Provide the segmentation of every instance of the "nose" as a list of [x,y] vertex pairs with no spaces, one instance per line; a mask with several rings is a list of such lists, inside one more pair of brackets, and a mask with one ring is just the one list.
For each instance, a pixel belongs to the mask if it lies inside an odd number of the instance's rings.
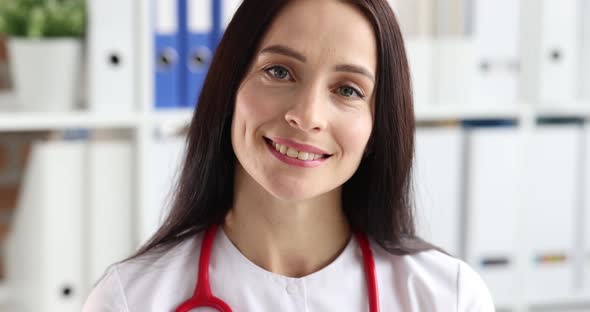
[[318,132],[326,128],[327,121],[326,110],[328,98],[326,94],[323,93],[320,87],[316,86],[311,86],[306,88],[305,88],[297,95],[293,97],[293,103],[289,109],[285,114],[285,120],[294,128],[307,132]]

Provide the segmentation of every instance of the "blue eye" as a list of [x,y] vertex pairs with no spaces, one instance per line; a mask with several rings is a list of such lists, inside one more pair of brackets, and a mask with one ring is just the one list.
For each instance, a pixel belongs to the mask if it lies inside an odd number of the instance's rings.
[[338,92],[339,94],[349,98],[355,96],[359,98],[364,98],[364,97],[361,92],[354,88],[349,86],[338,87]]
[[289,75],[290,75],[288,70],[285,68],[281,66],[273,66],[266,69],[264,70],[268,73],[275,78],[279,79],[280,80],[286,80],[286,77],[288,80]]

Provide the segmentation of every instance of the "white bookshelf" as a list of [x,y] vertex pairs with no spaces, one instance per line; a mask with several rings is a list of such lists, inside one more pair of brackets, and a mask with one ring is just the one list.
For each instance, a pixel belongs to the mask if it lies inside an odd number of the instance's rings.
[[[148,149],[154,142],[155,128],[179,127],[190,124],[193,112],[189,109],[155,111],[145,104],[142,111],[122,114],[92,113],[80,111],[73,112],[53,113],[20,112],[13,110],[0,111],[0,134],[20,131],[60,130],[76,128],[82,128],[91,130],[114,129],[128,130],[134,133],[132,137],[133,143],[138,151],[135,155],[137,188],[136,189],[136,220],[142,220],[142,211],[140,207],[145,207],[149,197],[146,180],[149,176],[150,164]],[[496,108],[458,105],[445,107],[440,105],[416,107],[416,121],[421,122],[441,122],[471,120],[492,120],[505,119],[518,121],[519,127],[525,136],[529,135],[534,131],[536,118],[578,118],[585,119],[590,117],[590,106],[584,108],[581,101],[578,106],[548,107],[536,107],[531,104],[524,103],[516,104],[510,107],[500,107]],[[547,306],[561,306],[590,304],[590,293],[579,293],[567,298],[547,298],[542,301],[529,301],[525,300],[516,307],[503,307],[515,312],[527,311],[531,308]],[[0,283],[0,311],[3,311],[2,304],[10,301],[10,290],[7,285]],[[130,224],[137,234],[138,244],[139,238],[146,232],[141,224]],[[522,258],[527,258],[523,253]]]

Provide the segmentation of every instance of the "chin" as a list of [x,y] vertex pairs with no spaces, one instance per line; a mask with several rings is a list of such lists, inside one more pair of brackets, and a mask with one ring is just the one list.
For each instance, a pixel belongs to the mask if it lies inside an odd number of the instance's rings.
[[310,199],[318,196],[324,194],[319,187],[313,184],[305,185],[289,183],[269,183],[269,185],[265,186],[266,191],[276,198],[283,201],[301,201]]

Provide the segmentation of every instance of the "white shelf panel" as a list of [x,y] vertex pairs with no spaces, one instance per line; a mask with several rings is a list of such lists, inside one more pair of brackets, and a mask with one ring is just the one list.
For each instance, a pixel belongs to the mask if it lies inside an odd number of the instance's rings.
[[[519,110],[507,108],[477,108],[461,106],[440,106],[438,107],[418,108],[415,113],[417,121],[434,121],[474,119],[514,119],[519,118],[520,114]],[[181,110],[171,110],[153,111],[150,115],[149,119],[153,124],[166,126],[167,125],[177,126],[190,124],[193,114],[193,109],[183,109]]]
[[95,129],[108,128],[106,129],[121,128],[133,128],[137,127],[139,119],[139,115],[134,113],[126,113],[122,114],[112,113],[66,112],[62,113],[52,112],[0,112],[0,132],[21,131],[52,130],[57,130],[73,128]]
[[590,102],[581,102],[577,102],[569,103],[569,105],[559,105],[561,104],[539,106],[534,109],[537,117],[545,118],[550,117],[563,117],[586,118],[590,118]]
[[479,119],[489,120],[496,119],[516,119],[520,118],[522,114],[517,104],[505,107],[501,106],[496,107],[456,105],[450,105],[436,104],[438,105],[420,106],[416,106],[415,111],[416,121],[435,121],[456,120]]
[[192,109],[179,109],[159,110],[150,112],[149,121],[156,126],[183,126],[187,125],[191,122],[193,115],[194,110]]
[[566,306],[570,305],[583,306],[590,308],[590,292],[587,291],[585,292],[572,293],[570,296],[557,298],[547,297],[542,300],[532,300],[528,302],[528,305],[533,307],[550,306],[548,305],[555,306]]
[[[530,300],[525,303],[526,311],[535,311],[538,309],[542,309],[542,311],[557,311],[556,309],[547,310],[547,307],[570,307],[574,306],[580,308],[582,307],[590,309],[590,293],[578,292],[580,293],[574,293],[566,297],[548,297],[541,300]],[[496,309],[500,311],[515,311],[515,306],[505,305],[496,305]],[[563,311],[571,311],[566,309]],[[587,311],[585,310],[578,310],[581,311]]]
[[[117,129],[136,128],[141,122],[146,121],[155,126],[174,127],[181,127],[189,124],[193,116],[193,109],[176,109],[172,110],[152,111],[146,115],[137,113],[96,113],[79,111],[75,112],[38,112],[0,111],[0,132],[21,131],[54,130],[73,128],[98,129]],[[484,107],[462,106],[439,106],[417,107],[415,111],[416,121],[423,122],[478,119],[482,120],[505,119],[518,119],[522,117],[522,111],[515,107]],[[541,107],[535,108],[535,117],[563,117],[590,118],[590,103],[583,105],[564,107]]]

